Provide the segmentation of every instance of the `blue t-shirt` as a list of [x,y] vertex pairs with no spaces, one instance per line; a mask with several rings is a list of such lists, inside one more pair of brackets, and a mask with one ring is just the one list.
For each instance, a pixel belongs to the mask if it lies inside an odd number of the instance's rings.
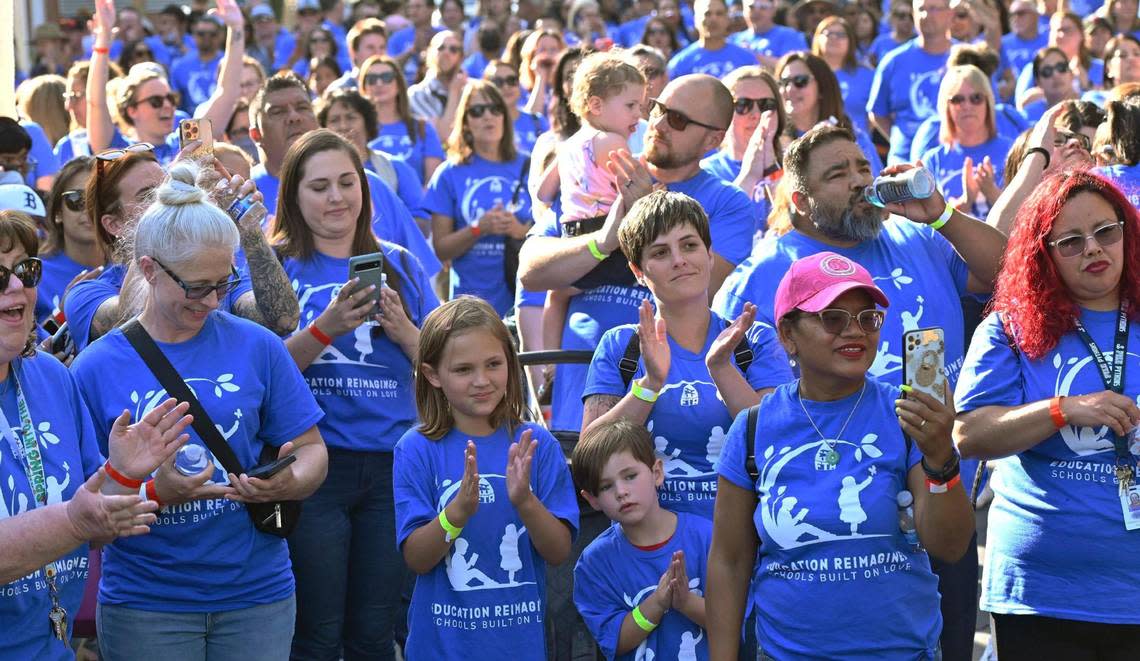
[[406,125],[401,121],[385,124],[381,124],[378,137],[367,144],[371,148],[386,152],[395,158],[402,159],[408,163],[420,178],[421,182],[427,181],[424,170],[424,158],[444,159],[446,156],[435,128],[430,122],[416,120],[423,129],[423,137],[417,135],[414,142],[409,136]]
[[513,124],[515,146],[520,152],[531,153],[538,137],[550,129],[549,121],[543,115],[521,112]]
[[[77,156],[88,156],[92,155],[86,128],[80,128],[70,133],[59,140],[54,147],[54,154],[58,163],[62,166]],[[109,149],[119,149],[127,147],[130,143],[124,138],[118,130],[114,131]]]
[[668,191],[683,193],[695,199],[705,211],[709,219],[713,251],[731,264],[738,264],[746,258],[751,250],[753,229],[755,225],[755,213],[750,198],[741,189],[704,170],[700,170],[692,177],[684,181],[667,184]]
[[1011,32],[1003,36],[1001,40],[1001,70],[1010,69],[1016,77],[1025,66],[1031,64],[1038,51],[1048,46],[1048,32],[1039,32],[1037,38],[1030,40],[1026,40]]
[[203,62],[200,58],[199,53],[195,51],[177,59],[170,66],[170,83],[180,94],[180,108],[187,112],[191,112],[199,105],[208,100],[213,93],[217,83],[219,74],[219,65],[224,54],[220,51],[211,59]]
[[875,63],[880,63],[887,53],[898,48],[915,37],[912,36],[902,41],[896,41],[891,35],[889,26],[886,31],[881,33],[874,39],[869,48],[869,55]]
[[53,151],[53,147],[43,129],[35,122],[24,120],[19,122],[21,127],[25,129],[32,141],[32,145],[28,155],[29,165],[34,163],[34,167],[30,169],[26,178],[26,183],[34,189],[36,179],[47,176],[54,176],[63,164],[57,160]]
[[[1031,60],[1021,70],[1017,77],[1014,98],[1018,105],[1024,105],[1023,100],[1029,90],[1036,86],[1036,79]],[[1101,86],[1104,81],[1104,63],[1102,59],[1093,58],[1090,63],[1088,75],[1090,84],[1094,86]],[[1080,88],[1080,76],[1074,76],[1074,89],[1079,92],[1088,91]]]
[[[864,391],[833,402],[800,401],[798,380],[781,386],[761,402],[755,439],[745,439],[747,411],[741,411],[730,428],[719,468],[721,477],[757,495],[753,521],[760,543],[751,596],[758,640],[765,652],[778,659],[936,659],[942,625],[937,578],[932,572],[926,552],[912,550],[900,530],[896,494],[908,488],[907,474],[922,458],[917,446],[907,444],[894,413],[895,401],[901,394],[898,387],[868,378]],[[745,469],[746,443],[752,443],[759,476],[755,484]],[[838,435],[823,440],[820,433]]]
[[731,158],[728,151],[722,149],[717,151],[712,155],[701,160],[700,165],[702,169],[712,174],[718,178],[730,184],[734,182],[739,175],[742,165],[742,161]]
[[906,161],[909,151],[910,142],[922,120],[937,113],[938,90],[945,72],[949,51],[936,55],[928,53],[918,45],[917,41],[910,41],[887,54],[876,69],[867,108],[868,113],[891,117],[890,148],[887,165],[891,165]]
[[[89,476],[97,472],[102,460],[90,416],[73,378],[65,367],[47,353],[38,352],[34,358],[20,358],[11,362],[25,397],[42,456],[49,505],[69,501]],[[4,631],[4,644],[0,650],[0,659],[7,661],[75,659],[69,643],[60,642],[49,635],[47,615],[52,605],[41,566],[23,577],[0,586],[0,630]],[[23,463],[8,441],[0,441],[0,519],[18,516],[38,507]],[[88,574],[88,546],[84,544],[54,560],[61,604],[71,615],[78,612]],[[0,402],[4,415],[16,435],[21,429],[14,386],[9,375]]]
[[1140,210],[1140,164],[1128,165],[1119,164],[1095,168],[1093,172],[1111,181],[1126,196],[1133,206]]
[[[996,462],[980,608],[999,614],[1031,614],[1056,618],[1117,624],[1140,625],[1140,606],[1132,594],[1137,581],[1136,565],[1128,560],[1135,555],[1140,532],[1125,530],[1114,472],[1115,458],[1110,428],[1066,426],[1033,447]],[[1089,350],[1074,331],[1062,335],[1056,347],[1038,361],[1012,351],[997,314],[990,314],[976,330],[954,395],[959,413],[964,413],[988,406],[1014,407],[1060,395],[1078,395],[1101,392],[1106,388]],[[1118,312],[1080,310],[1081,322],[1111,364]],[[1140,393],[1140,324],[1130,322],[1123,393],[1135,399]],[[1140,447],[1132,441],[1133,460],[1140,458]]]
[[[397,177],[397,185],[395,193],[414,218],[426,218],[430,214],[421,206],[424,192],[419,176],[404,160],[391,157],[391,155],[386,155]],[[364,160],[364,166],[367,171],[377,173],[376,167],[371,158]]]
[[[1012,143],[1021,133],[1032,125],[1044,110],[1044,102],[1040,103],[1041,109],[1035,117],[1028,114],[1028,110],[1038,104],[1034,103],[1027,107],[1026,112],[1020,111],[1012,105],[998,102],[995,106],[995,115],[997,132],[1000,137],[1006,139]],[[937,114],[928,118],[922,122],[912,139],[909,155],[909,161],[913,162],[922,158],[923,154],[939,145],[941,126],[941,119]],[[1001,159],[1004,164],[1005,154],[1001,154]]]
[[[964,147],[957,143],[950,145],[940,144],[926,152],[920,159],[935,177],[942,195],[948,199],[961,197],[964,193],[962,178],[965,158],[971,158],[975,167],[981,164],[986,156],[990,157],[994,170],[996,182],[999,188],[1004,187],[1004,163],[1012,143],[1011,139],[999,135],[979,145],[971,147]],[[984,218],[989,210],[989,204],[984,199],[971,201],[971,212],[975,217]]]
[[74,261],[62,251],[52,255],[41,257],[42,263],[42,277],[37,289],[37,300],[35,310],[35,316],[37,324],[41,324],[57,307],[66,287],[76,275],[88,268]]
[[[294,583],[286,540],[256,531],[243,503],[210,498],[163,508],[148,535],[121,539],[105,547],[99,601],[133,608],[171,612],[212,612],[232,610],[280,601],[293,593]],[[198,335],[182,343],[155,342],[188,385],[245,468],[255,467],[264,446],[279,447],[313,427],[323,415],[290,355],[278,336],[253,323],[216,310],[208,316]],[[103,450],[113,422],[126,408],[137,421],[169,396],[120,330],[116,329],[81,352],[72,369],[92,416]],[[228,484],[228,479],[215,458],[217,484]],[[189,444],[206,445],[192,428],[188,428]]]
[[838,81],[844,103],[844,108],[851,121],[855,126],[866,134],[870,134],[867,112],[867,107],[870,97],[870,92],[873,82],[875,72],[871,69],[863,66],[859,66],[852,70],[841,68],[834,71]]
[[727,41],[722,48],[714,50],[705,49],[699,42],[694,42],[672,56],[667,65],[669,79],[675,79],[686,74],[701,73],[721,78],[737,68],[757,64],[758,60],[751,50]]
[[570,527],[574,536],[578,527],[578,509],[573,484],[558,442],[544,429],[529,422],[509,437],[504,427],[489,436],[472,437],[455,428],[435,442],[414,429],[407,432],[396,445],[393,471],[396,508],[397,542],[400,546],[419,528],[435,519],[459,489],[464,471],[466,442],[473,440],[478,448],[480,505],[444,558],[429,573],[418,576],[408,613],[407,658],[469,658],[474,654],[483,658],[545,660],[544,624],[546,563],[534,547],[523,522],[508,498],[505,471],[511,438],[517,441],[524,428],[530,428],[538,444],[531,468],[531,489],[547,510]]
[[[717,483],[717,469],[726,430],[731,423],[732,417],[705,364],[705,358],[717,336],[731,323],[714,313],[710,319],[703,349],[697,353],[688,351],[669,336],[668,340],[671,356],[669,373],[646,422],[654,441],[656,452],[664,461],[665,482],[657,491],[662,506],[674,511],[690,512],[712,520]],[[638,332],[635,324],[612,328],[604,334],[591,362],[582,397],[583,401],[594,395],[624,396],[630,389],[622,381],[619,366],[630,340]],[[773,327],[756,321],[746,334],[755,359],[744,376],[753,390],[775,387],[793,379],[792,374]],[[634,380],[645,375],[644,361],[639,359]]]
[[[473,155],[466,164],[448,160],[438,168],[427,188],[423,204],[428,211],[451,219],[455,232],[468,227],[497,204],[515,215],[520,223],[527,224],[531,219],[531,200],[519,175],[526,157],[518,155],[513,161],[498,163]],[[452,260],[450,290],[452,298],[465,294],[475,295],[489,302],[501,317],[510,311],[513,301],[504,279],[504,236],[487,234],[479,237],[475,244],[463,254]]]
[[[416,419],[412,362],[384,332],[373,333],[374,326],[362,324],[353,332],[336,337],[302,373],[325,416],[318,425],[327,447],[360,452],[391,452],[400,436],[409,429]],[[316,253],[308,260],[285,259],[283,265],[298,298],[301,314],[298,328],[301,333],[326,309],[349,277],[349,260]],[[415,258],[395,244],[380,243],[384,259],[398,273],[399,283],[389,282],[389,287],[398,291],[413,324],[419,328],[428,313],[439,305],[430,282]]]
[[782,25],[772,25],[769,30],[761,34],[757,33],[750,29],[735,33],[729,37],[729,41],[751,51],[754,55],[778,58],[789,52],[808,50],[807,42],[803,33],[798,30]]
[[631,610],[655,592],[661,577],[667,570],[676,551],[683,551],[689,585],[683,587],[702,597],[707,589],[707,556],[712,537],[712,521],[679,511],[675,532],[661,548],[645,551],[631,544],[617,522],[602,532],[582,553],[574,569],[574,602],[606,658],[627,661],[658,658],[696,661],[708,659],[708,644],[706,631],[678,611],[669,610],[647,638],[633,651],[616,657],[622,622]]

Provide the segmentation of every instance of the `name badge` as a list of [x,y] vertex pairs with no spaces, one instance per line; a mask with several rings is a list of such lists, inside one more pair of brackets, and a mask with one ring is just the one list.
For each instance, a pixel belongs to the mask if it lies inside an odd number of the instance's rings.
[[1121,490],[1120,497],[1124,522],[1126,530],[1136,530],[1140,529],[1140,486],[1134,483],[1124,490]]

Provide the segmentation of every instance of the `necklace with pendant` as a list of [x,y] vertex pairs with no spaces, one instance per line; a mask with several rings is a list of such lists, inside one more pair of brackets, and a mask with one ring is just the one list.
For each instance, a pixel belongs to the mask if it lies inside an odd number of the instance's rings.
[[808,421],[824,443],[816,454],[815,459],[815,469],[820,470],[833,470],[837,467],[839,460],[839,455],[836,449],[836,441],[842,437],[855,412],[860,404],[866,389],[865,379],[860,393],[846,420],[836,436],[832,439],[827,438],[815,423],[803,402],[802,397],[797,388],[797,400]]

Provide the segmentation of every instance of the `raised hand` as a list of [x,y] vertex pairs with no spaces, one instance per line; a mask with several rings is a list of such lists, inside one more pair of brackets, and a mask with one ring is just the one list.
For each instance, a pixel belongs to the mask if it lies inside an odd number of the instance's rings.
[[611,153],[607,168],[615,177],[619,192],[627,209],[637,200],[653,191],[653,182],[647,166],[645,157],[634,158],[627,149],[618,149]]
[[208,13],[222,20],[229,30],[240,31],[244,29],[244,16],[234,0],[216,0],[217,7],[209,10]]
[[460,488],[451,502],[446,508],[447,512],[447,519],[454,525],[460,528],[464,527],[477,510],[479,505],[479,478],[476,447],[473,441],[468,440],[465,450],[465,457],[464,470]]
[[975,178],[982,194],[986,199],[988,203],[993,204],[1001,193],[1001,189],[998,185],[994,166],[990,157],[986,155],[983,160],[975,169]]
[[963,206],[968,209],[974,202],[980,192],[980,184],[975,166],[972,158],[968,156],[964,158],[962,169],[962,189],[964,193]]
[[734,351],[754,322],[757,311],[757,306],[751,303],[746,303],[740,315],[728,326],[722,331],[714,341],[706,357],[706,365],[711,372],[714,368],[723,367],[731,364]]
[[173,398],[168,398],[135,424],[130,424],[131,414],[126,410],[114,421],[108,439],[108,459],[115,469],[129,478],[142,480],[149,476],[158,466],[168,459],[172,460],[174,454],[190,437],[182,432],[191,424],[193,417],[187,414],[189,403],[179,403]]
[[643,385],[652,390],[660,390],[667,378],[671,363],[671,351],[668,341],[666,323],[663,318],[655,318],[653,308],[648,299],[644,299],[641,303],[639,310],[639,326],[637,330],[640,342],[641,354],[645,367],[646,375]]
[[99,493],[105,481],[105,470],[101,468],[92,475],[66,504],[67,515],[77,539],[99,544],[108,543],[119,537],[147,534],[150,530],[149,525],[155,523],[158,504],[151,501],[143,501],[136,495],[107,495]]
[[531,488],[531,470],[537,441],[533,439],[532,429],[526,429],[522,433],[518,442],[512,443],[508,451],[506,471],[506,478],[509,500],[519,510],[530,498],[534,497]]
[[95,38],[94,47],[100,48],[107,47],[114,38],[117,31],[115,27],[117,20],[117,14],[113,0],[95,0],[95,10],[91,20],[91,32]]

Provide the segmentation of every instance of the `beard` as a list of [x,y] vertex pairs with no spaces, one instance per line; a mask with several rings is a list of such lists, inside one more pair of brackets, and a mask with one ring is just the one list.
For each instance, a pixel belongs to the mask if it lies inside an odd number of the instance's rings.
[[845,206],[834,205],[822,200],[812,200],[810,212],[812,221],[819,232],[828,238],[848,242],[862,242],[876,238],[882,230],[885,217],[882,210],[864,201],[862,191],[857,191]]
[[659,138],[655,133],[647,132],[644,142],[645,148],[644,154],[647,162],[660,169],[669,170],[681,167],[690,163],[693,159],[685,157],[661,143]]

